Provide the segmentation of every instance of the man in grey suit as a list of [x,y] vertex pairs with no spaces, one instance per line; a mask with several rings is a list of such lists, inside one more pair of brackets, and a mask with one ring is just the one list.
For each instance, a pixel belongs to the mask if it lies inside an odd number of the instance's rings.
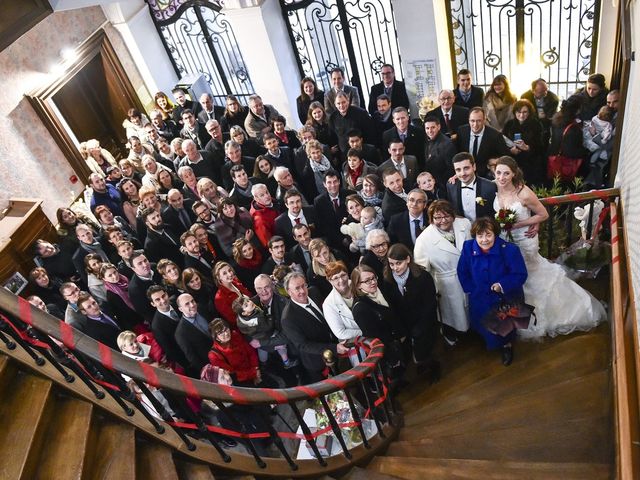
[[402,141],[398,139],[393,139],[389,144],[388,151],[390,155],[389,159],[381,164],[378,171],[384,171],[390,169],[399,171],[402,174],[405,191],[412,189],[416,182],[416,179],[419,172],[416,157],[411,155],[404,155],[405,147]]
[[361,107],[359,93],[356,87],[350,86],[344,84],[344,72],[342,68],[336,67],[330,72],[332,87],[328,92],[325,93],[324,104],[327,117],[331,115],[336,110],[335,101],[337,93],[342,92],[348,95],[350,101],[350,105],[358,107]]

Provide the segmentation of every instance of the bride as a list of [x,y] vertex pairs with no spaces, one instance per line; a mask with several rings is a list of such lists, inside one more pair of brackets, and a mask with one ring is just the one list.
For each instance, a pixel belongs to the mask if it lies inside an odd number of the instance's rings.
[[519,246],[528,270],[528,278],[524,286],[524,290],[526,302],[535,306],[537,325],[531,325],[529,329],[519,331],[520,337],[529,338],[567,334],[577,330],[587,331],[606,319],[606,313],[602,304],[589,293],[567,277],[561,266],[550,262],[539,254],[538,233],[539,224],[547,220],[549,214],[531,189],[524,184],[522,172],[512,157],[504,156],[498,159],[495,173],[497,190],[494,206],[496,213],[501,209],[512,209],[516,214],[516,221],[511,232],[514,242]]

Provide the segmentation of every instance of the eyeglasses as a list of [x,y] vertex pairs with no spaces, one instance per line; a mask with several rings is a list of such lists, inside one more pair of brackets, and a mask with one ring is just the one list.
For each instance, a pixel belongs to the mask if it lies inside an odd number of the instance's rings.
[[377,281],[377,277],[375,276],[362,280],[358,283],[363,284],[367,284],[371,285],[375,283]]
[[381,75],[386,76],[391,75],[394,73],[390,71],[386,72],[381,72]]
[[388,245],[388,242],[383,242],[383,243],[372,245],[371,244],[371,249],[375,249],[376,250],[384,247]]
[[447,215],[443,216],[434,216],[433,219],[435,221],[441,221],[446,220],[452,218],[450,215]]

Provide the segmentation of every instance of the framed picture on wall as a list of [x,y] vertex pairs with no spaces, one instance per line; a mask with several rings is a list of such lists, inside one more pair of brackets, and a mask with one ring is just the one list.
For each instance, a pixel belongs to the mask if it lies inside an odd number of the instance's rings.
[[20,294],[24,289],[28,283],[27,279],[19,272],[15,272],[3,285],[3,287],[11,292],[16,295]]

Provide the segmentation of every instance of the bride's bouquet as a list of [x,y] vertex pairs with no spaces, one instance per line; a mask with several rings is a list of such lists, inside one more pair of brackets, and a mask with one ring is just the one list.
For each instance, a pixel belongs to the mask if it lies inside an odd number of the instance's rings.
[[513,237],[511,231],[514,225],[517,221],[517,213],[513,210],[509,208],[501,208],[496,212],[495,217],[500,226],[503,231],[507,233],[507,239],[513,242]]

